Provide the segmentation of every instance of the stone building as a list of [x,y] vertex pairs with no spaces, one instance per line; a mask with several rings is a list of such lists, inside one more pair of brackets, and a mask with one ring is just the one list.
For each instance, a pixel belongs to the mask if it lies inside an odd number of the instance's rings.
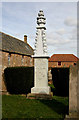
[[[1,32],[0,33],[0,43],[3,43],[1,44],[0,45],[0,67],[2,70],[2,91],[6,91],[6,88],[4,82],[4,78],[3,80],[4,76],[4,69],[8,67],[23,66],[33,66],[33,58],[30,56],[33,55],[34,52],[32,47],[27,43],[27,38],[26,34],[24,37],[24,41],[20,40],[16,38]],[[1,87],[0,89],[1,91]]]
[[49,83],[52,83],[52,81],[54,85],[56,89],[56,91],[54,93],[54,95],[67,96],[69,96],[69,80],[70,70],[70,66],[77,66],[77,62],[79,61],[79,58],[72,54],[56,54],[52,55],[49,59],[49,63],[48,61],[49,66],[48,64],[49,68]]
[[48,75],[50,85],[52,82],[52,77],[51,70],[54,68],[69,68],[70,64],[71,65],[75,66],[77,62],[79,59],[79,57],[78,59],[75,55],[71,54],[54,54],[49,58],[48,63]]
[[70,65],[74,65],[75,66],[77,62],[79,59],[79,57],[78,59],[75,55],[71,54],[53,54],[49,59],[49,64],[48,62],[49,66],[48,64],[49,68],[49,69],[57,67],[59,68],[64,67],[69,67]]

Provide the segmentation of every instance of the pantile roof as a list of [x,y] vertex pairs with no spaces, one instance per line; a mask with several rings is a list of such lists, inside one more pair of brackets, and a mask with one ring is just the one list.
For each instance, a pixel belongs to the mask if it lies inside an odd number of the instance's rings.
[[[11,36],[6,34],[2,32],[0,32],[0,50],[8,52],[20,54],[27,55],[33,55],[34,53],[33,48],[27,43],[26,43],[23,41]],[[2,41],[2,45],[1,43]]]
[[70,62],[74,62],[73,61],[75,62],[79,60],[79,57],[78,59],[75,55],[71,54],[54,54],[49,58],[49,62],[53,62],[51,61],[55,62],[59,61],[68,62],[66,61]]

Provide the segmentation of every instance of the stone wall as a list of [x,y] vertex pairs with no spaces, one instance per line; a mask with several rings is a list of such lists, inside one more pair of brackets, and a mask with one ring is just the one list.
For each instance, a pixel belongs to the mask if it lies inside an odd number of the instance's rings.
[[79,112],[79,63],[78,61],[78,66],[77,67],[78,71],[77,80],[77,90],[78,88],[77,98],[78,102],[77,100],[78,104],[77,102],[78,107],[77,105],[78,109],[78,114]]
[[61,62],[61,65],[58,65],[58,62],[48,62],[48,66],[49,68],[54,67],[69,67],[71,65],[75,65],[73,64],[77,62]]
[[[8,52],[2,52],[2,68],[5,69],[7,67],[22,66],[33,66],[33,58],[32,58],[29,56],[24,56],[17,54],[12,54],[6,53]],[[10,55],[10,59],[8,56]]]
[[[4,69],[8,67],[12,67],[21,66],[33,66],[34,62],[33,63],[33,58],[32,58],[29,56],[25,56],[17,54],[11,54],[7,52],[4,52],[0,51],[0,59],[1,57],[0,61],[0,65],[2,70],[1,69],[2,73],[1,71],[2,81],[2,91],[6,92],[6,87],[4,81],[5,81],[4,78]],[[0,90],[1,90],[1,89],[0,88]]]
[[2,89],[2,53],[0,51],[0,92]]
[[77,77],[77,93],[78,91],[77,96],[77,102],[78,114],[79,112],[79,62],[76,64],[78,64],[77,67],[78,72]]
[[78,113],[79,115],[79,61],[76,66],[71,66],[70,68],[70,72],[69,85],[69,115],[74,115]]

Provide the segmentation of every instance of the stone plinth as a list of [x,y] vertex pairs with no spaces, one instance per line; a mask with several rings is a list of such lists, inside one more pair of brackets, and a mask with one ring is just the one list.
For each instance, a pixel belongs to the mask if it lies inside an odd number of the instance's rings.
[[35,87],[31,88],[31,93],[38,93],[41,94],[39,93],[44,94],[49,94],[50,92],[50,87],[48,85],[48,59],[46,58],[34,58],[34,65],[35,63],[34,72],[34,86]]
[[53,97],[52,93],[48,94],[38,94],[30,93],[27,95],[27,99],[41,99],[42,100],[43,99],[48,100],[52,100],[52,95]]
[[35,93],[44,94],[49,94],[50,92],[50,87],[49,86],[47,87],[34,87],[31,89],[31,93]]

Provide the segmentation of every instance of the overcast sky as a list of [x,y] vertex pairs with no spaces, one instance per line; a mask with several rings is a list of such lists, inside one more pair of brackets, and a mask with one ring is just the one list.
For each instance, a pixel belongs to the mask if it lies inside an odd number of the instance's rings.
[[34,49],[34,41],[36,34],[36,18],[38,13],[40,9],[44,11],[44,14],[46,18],[46,28],[47,28],[46,32],[48,48],[48,53],[50,57],[53,54],[75,54],[77,57],[77,3],[75,2],[39,2],[35,3],[37,2],[5,2],[3,3],[2,4],[2,30],[3,32],[13,36],[22,40],[23,40],[23,36],[26,34],[28,37],[28,42]]

